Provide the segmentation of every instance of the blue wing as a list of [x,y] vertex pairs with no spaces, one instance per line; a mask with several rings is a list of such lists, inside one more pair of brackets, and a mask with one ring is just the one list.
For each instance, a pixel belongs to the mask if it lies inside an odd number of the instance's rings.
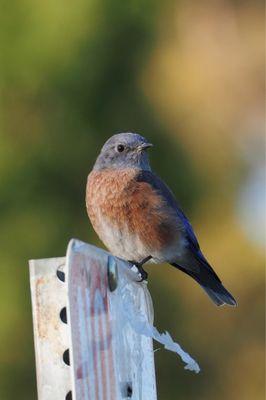
[[185,257],[176,263],[174,262],[170,264],[172,265],[194,278],[203,288],[210,297],[217,305],[221,305],[225,303],[235,306],[237,304],[235,299],[233,297],[224,287],[219,278],[202,253],[194,231],[189,221],[183,212],[170,189],[155,175],[150,171],[140,171],[136,179],[139,181],[148,183],[165,200],[169,207],[174,209],[184,228],[184,232],[187,242],[187,247],[188,251]]
[[182,222],[184,227],[184,232],[187,240],[189,244],[196,252],[200,250],[199,244],[197,240],[196,236],[190,223],[180,207],[173,194],[166,184],[158,177],[150,171],[143,170],[138,174],[137,179],[138,182],[146,182],[151,185],[154,190],[167,202],[168,206],[175,210],[179,218]]
[[218,280],[218,277],[206,259],[201,251],[198,241],[191,225],[188,219],[184,213],[181,208],[170,189],[168,187],[162,180],[150,171],[143,170],[139,172],[139,173],[136,179],[140,182],[146,182],[151,185],[154,190],[156,190],[159,195],[163,197],[166,202],[167,202],[168,206],[175,210],[179,218],[182,222],[184,229],[184,233],[187,243],[188,249],[200,263],[205,265],[210,271],[214,273]]

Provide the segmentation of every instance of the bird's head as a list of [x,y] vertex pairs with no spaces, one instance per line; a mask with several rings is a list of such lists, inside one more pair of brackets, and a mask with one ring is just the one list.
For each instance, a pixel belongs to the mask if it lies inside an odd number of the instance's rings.
[[145,138],[138,134],[134,133],[121,133],[114,135],[108,139],[102,148],[94,166],[94,170],[109,169],[134,168],[145,170],[150,170],[149,160],[148,158],[147,149],[153,146]]

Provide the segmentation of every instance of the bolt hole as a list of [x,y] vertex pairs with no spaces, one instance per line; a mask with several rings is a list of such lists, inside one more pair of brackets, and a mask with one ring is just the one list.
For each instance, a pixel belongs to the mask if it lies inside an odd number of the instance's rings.
[[72,400],[72,391],[69,391],[65,397],[65,400]]
[[60,318],[63,323],[67,324],[67,318],[66,307],[63,307],[60,312]]
[[57,273],[56,271],[57,276],[60,281],[65,282],[65,274],[62,270],[58,269],[57,268]]
[[63,360],[65,364],[69,366],[70,365],[69,350],[70,349],[68,349],[64,351],[63,356]]
[[132,397],[133,392],[131,384],[128,384],[127,387],[127,397]]

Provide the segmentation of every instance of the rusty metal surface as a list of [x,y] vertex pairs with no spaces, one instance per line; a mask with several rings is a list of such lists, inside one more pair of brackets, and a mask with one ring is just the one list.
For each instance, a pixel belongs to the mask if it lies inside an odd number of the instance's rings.
[[34,337],[38,394],[38,400],[51,400],[64,399],[71,388],[70,370],[63,360],[63,353],[69,347],[68,326],[60,319],[60,312],[66,305],[66,294],[67,288],[66,283],[61,281],[57,275],[57,268],[63,269],[65,264],[65,258],[50,258],[52,259],[34,260],[30,260],[30,276],[33,318]]
[[[70,323],[71,339],[72,345],[70,355],[74,399],[79,400],[118,400],[122,399],[145,400],[156,400],[156,392],[153,349],[152,339],[135,332],[130,323],[129,319],[140,313],[147,315],[150,321],[154,318],[151,300],[145,283],[136,282],[137,275],[130,270],[127,264],[114,258],[110,260],[110,255],[104,251],[76,240],[72,240],[69,245],[67,254],[68,308],[68,319]],[[115,271],[114,261],[117,263],[117,287],[112,283],[111,289],[108,283],[108,262],[112,265],[111,269]]]

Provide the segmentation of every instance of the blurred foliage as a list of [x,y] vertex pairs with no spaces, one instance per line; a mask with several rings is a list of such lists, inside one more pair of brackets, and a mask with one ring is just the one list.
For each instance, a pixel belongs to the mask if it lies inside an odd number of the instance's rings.
[[27,262],[28,258],[39,258],[64,255],[68,240],[73,237],[101,245],[87,220],[84,202],[86,177],[103,142],[114,133],[124,131],[137,131],[156,144],[150,156],[154,168],[170,185],[194,225],[205,253],[227,286],[239,301],[239,307],[216,309],[193,282],[169,266],[150,268],[150,289],[154,300],[156,323],[160,328],[169,330],[200,363],[203,372],[196,376],[184,370],[174,355],[163,351],[155,352],[159,399],[205,399],[260,400],[264,398],[264,259],[261,244],[253,240],[246,216],[252,215],[257,199],[240,213],[242,188],[247,186],[253,170],[263,163],[263,95],[263,4],[259,1],[165,1],[137,0],[126,2],[115,0],[63,2],[59,1],[35,2],[31,0],[2,1],[0,20],[0,87],[1,93],[0,126],[0,213],[1,217],[0,316],[0,400],[36,399],[30,295]]

